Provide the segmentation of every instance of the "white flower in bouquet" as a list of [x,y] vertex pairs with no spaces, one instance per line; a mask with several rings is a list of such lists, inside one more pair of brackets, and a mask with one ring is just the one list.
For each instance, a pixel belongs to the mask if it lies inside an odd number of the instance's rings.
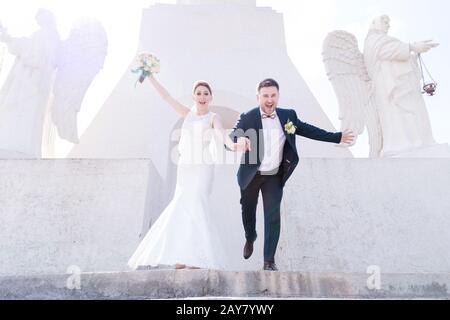
[[153,55],[149,53],[143,52],[138,55],[136,59],[137,63],[137,67],[131,71],[134,73],[136,73],[140,76],[138,81],[141,83],[149,76],[153,74],[161,72],[160,71],[160,62],[158,58],[157,58]]

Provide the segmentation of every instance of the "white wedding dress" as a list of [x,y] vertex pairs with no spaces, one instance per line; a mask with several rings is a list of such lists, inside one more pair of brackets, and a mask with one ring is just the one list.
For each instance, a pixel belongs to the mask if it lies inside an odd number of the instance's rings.
[[214,168],[214,136],[212,125],[214,113],[209,113],[200,117],[192,110],[186,117],[182,126],[179,147],[180,158],[178,166],[176,187],[174,197],[151,228],[127,264],[133,269],[141,267],[173,266],[179,264],[206,269],[214,269],[219,270],[224,268],[224,252],[222,242],[218,234],[214,218],[210,209],[209,198],[212,187]]

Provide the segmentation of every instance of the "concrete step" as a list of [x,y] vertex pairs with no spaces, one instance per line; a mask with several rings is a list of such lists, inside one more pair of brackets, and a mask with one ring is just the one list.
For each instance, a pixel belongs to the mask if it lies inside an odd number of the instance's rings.
[[175,299],[202,298],[206,299],[225,298],[236,298],[243,299],[254,298],[265,299],[269,298],[296,299],[449,299],[450,274],[386,274],[379,277],[380,290],[368,288],[368,279],[370,275],[364,274],[257,272],[224,272],[204,270],[153,270],[145,271],[110,273],[89,273],[77,274],[0,277],[0,299],[6,300],[19,299],[82,299],[102,300],[107,299]]

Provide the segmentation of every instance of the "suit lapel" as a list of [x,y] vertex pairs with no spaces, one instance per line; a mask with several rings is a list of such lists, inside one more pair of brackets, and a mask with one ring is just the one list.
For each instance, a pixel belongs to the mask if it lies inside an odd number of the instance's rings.
[[258,150],[258,154],[257,158],[259,159],[260,164],[263,160],[264,151],[265,145],[264,147],[263,127],[261,114],[259,106],[256,111],[255,118],[255,126],[257,137],[258,144],[258,148],[255,150]]
[[259,107],[256,111],[255,118],[256,123],[255,124],[255,129],[258,130],[258,131],[263,129],[262,119],[260,110]]
[[287,133],[285,129],[285,125],[288,121],[288,115],[286,110],[278,109],[276,111],[281,125],[282,129],[289,144],[292,146],[293,143],[291,138],[292,138],[290,134]]

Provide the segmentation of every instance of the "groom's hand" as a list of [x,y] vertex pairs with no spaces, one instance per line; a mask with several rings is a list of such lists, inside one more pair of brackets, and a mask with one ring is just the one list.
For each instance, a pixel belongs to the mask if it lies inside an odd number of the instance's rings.
[[353,131],[346,129],[342,134],[341,144],[353,145],[352,144],[354,143],[355,139],[355,133],[354,135]]

